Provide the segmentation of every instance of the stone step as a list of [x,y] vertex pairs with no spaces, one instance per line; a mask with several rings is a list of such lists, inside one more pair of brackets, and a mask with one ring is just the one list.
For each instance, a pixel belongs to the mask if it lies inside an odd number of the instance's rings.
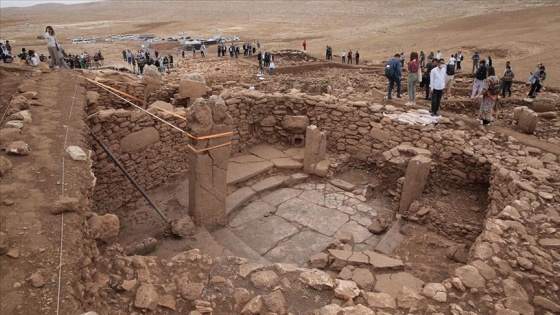
[[227,196],[226,201],[226,212],[228,215],[232,212],[240,207],[248,201],[258,193],[252,188],[247,186],[239,189]]
[[269,170],[275,167],[273,163],[253,155],[245,155],[231,158],[229,162],[227,173],[227,185],[231,185],[236,184],[256,176]]
[[260,255],[243,241],[238,237],[228,228],[223,228],[212,233],[212,235],[216,240],[219,244],[232,253],[236,256],[250,260],[252,262],[263,264],[270,264],[270,262]]
[[375,248],[375,251],[388,255],[392,254],[398,246],[400,246],[405,239],[405,236],[400,233],[400,231],[404,223],[402,219],[398,219],[387,232],[382,238],[378,244]]

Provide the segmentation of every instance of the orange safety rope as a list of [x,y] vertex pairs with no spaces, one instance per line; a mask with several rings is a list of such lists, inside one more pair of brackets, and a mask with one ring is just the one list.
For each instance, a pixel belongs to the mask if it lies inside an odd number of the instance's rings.
[[[188,137],[198,140],[202,140],[222,137],[233,134],[233,132],[228,132],[210,135],[198,137],[191,134],[183,130],[160,118],[151,114],[144,109],[137,106],[129,101],[129,103],[145,112],[158,119],[180,131],[187,134]],[[104,84],[88,78],[80,76],[93,83],[115,92],[126,96],[139,101],[145,104],[145,102],[135,97],[124,92]],[[154,107],[162,111],[187,121],[187,118],[183,116],[177,114],[156,106]],[[202,152],[210,149],[206,149],[199,151]],[[194,151],[198,152],[197,150],[191,147]]]
[[129,94],[119,90],[97,81],[84,77],[86,80],[99,85],[115,92],[128,97],[132,99],[136,100],[142,103],[143,104],[145,104],[145,101],[135,97],[135,96]]

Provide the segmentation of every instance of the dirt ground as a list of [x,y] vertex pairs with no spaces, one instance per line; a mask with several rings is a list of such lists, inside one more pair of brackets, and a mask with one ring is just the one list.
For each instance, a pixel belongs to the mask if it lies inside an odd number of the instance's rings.
[[41,34],[47,24],[53,26],[60,41],[70,53],[102,51],[108,59],[106,63],[122,63],[121,51],[125,49],[138,50],[141,42],[106,42],[102,38],[98,43],[72,45],[69,39],[81,37],[87,38],[115,34],[153,34],[165,38],[183,32],[192,37],[210,37],[217,34],[226,37],[239,36],[241,42],[261,41],[263,49],[269,50],[285,48],[302,49],[302,41],[306,39],[308,52],[323,58],[325,45],[332,45],[336,61],[342,50],[360,50],[362,60],[386,60],[398,52],[423,51],[427,53],[441,51],[445,58],[460,49],[465,55],[465,68],[470,68],[469,60],[475,50],[483,56],[492,56],[496,65],[502,65],[509,59],[519,77],[527,77],[537,63],[542,62],[547,66],[549,75],[547,86],[560,86],[559,61],[556,57],[560,44],[556,39],[560,26],[558,12],[560,5],[556,0],[526,1],[461,1],[439,0],[435,9],[433,2],[408,0],[392,1],[194,1],[167,1],[158,5],[147,1],[107,1],[72,5],[48,4],[25,8],[6,8],[0,12],[0,38],[12,40],[14,51],[20,51],[21,47],[33,48],[46,53],[44,41],[36,39],[36,35]]
[[[109,1],[72,5],[49,4],[26,8],[10,8],[0,10],[0,38],[10,40],[16,53],[23,47],[47,54],[44,41],[35,38],[48,24],[54,27],[61,42],[71,54],[101,50],[106,57],[106,64],[124,65],[120,54],[123,49],[139,50],[139,42],[100,42],[93,44],[71,45],[70,38],[132,33],[152,33],[162,37],[172,36],[184,31],[190,36],[239,36],[242,42],[260,41],[267,50],[287,48],[300,49],[303,39],[307,40],[309,53],[323,59],[325,45],[333,46],[335,57],[343,50],[359,49],[363,60],[377,63],[400,51],[423,50],[427,52],[441,50],[446,57],[460,49],[466,56],[465,69],[469,66],[468,58],[476,49],[484,56],[491,55],[499,68],[509,59],[520,78],[528,77],[537,62],[544,62],[549,76],[546,85],[560,87],[560,60],[556,58],[560,43],[557,39],[560,28],[560,2],[546,0],[529,2],[520,0],[504,1],[462,1],[440,0],[436,9],[430,1],[288,1],[182,1],[167,1],[162,4],[146,1]],[[44,107],[32,108],[34,120],[23,137],[36,151],[30,156],[18,158],[11,175],[1,181],[0,230],[17,236],[12,240],[19,251],[18,259],[4,256],[0,259],[0,314],[53,314],[56,304],[57,278],[53,272],[58,267],[61,217],[50,215],[44,205],[52,202],[61,195],[62,168],[65,128],[70,120],[67,110],[75,91],[65,87],[72,86],[75,80],[67,76],[51,73],[34,82]],[[397,253],[406,261],[424,260],[426,277],[435,282],[445,278],[453,266],[444,256],[446,246],[453,242],[423,227],[417,227],[410,234],[410,242]],[[0,116],[5,113],[8,102],[22,81],[33,77],[29,72],[10,66],[0,69]],[[139,223],[133,228],[122,228],[123,238],[136,241],[136,233],[152,221],[158,221],[151,209],[144,209],[146,217],[135,217],[132,212],[127,215],[131,222]],[[74,173],[70,162],[67,166],[64,194],[70,194],[81,187],[90,174]],[[37,294],[25,283],[27,278],[37,272],[44,272],[46,284]],[[157,197],[170,202],[164,207],[179,209],[186,205],[185,199],[163,193]],[[25,298],[31,293],[40,295],[41,304],[26,304]],[[71,133],[68,142],[80,142],[80,135]],[[71,247],[64,251],[67,260],[72,258]],[[67,314],[71,313],[73,304],[65,304]],[[62,297],[70,300],[71,293],[62,291]],[[68,222],[67,226],[81,226],[82,222]],[[3,203],[7,198],[15,202],[10,207]],[[177,53],[173,47],[168,47],[170,53]],[[162,227],[153,225],[154,233]],[[69,230],[66,235],[81,232]],[[67,220],[78,220],[68,215]],[[166,248],[170,252],[178,249]]]

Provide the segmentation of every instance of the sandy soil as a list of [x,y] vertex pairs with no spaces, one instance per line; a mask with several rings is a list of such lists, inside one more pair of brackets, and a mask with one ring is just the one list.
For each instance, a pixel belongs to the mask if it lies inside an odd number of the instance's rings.
[[301,49],[303,39],[307,40],[309,53],[323,57],[325,45],[332,45],[335,55],[343,51],[359,49],[363,60],[386,60],[395,53],[423,50],[427,52],[441,50],[446,57],[460,49],[468,60],[475,49],[483,56],[492,56],[497,67],[501,68],[506,60],[510,60],[519,77],[528,76],[538,62],[543,62],[548,68],[548,85],[560,86],[560,78],[557,69],[560,64],[555,52],[560,49],[560,42],[555,40],[560,29],[560,3],[554,0],[525,1],[521,0],[503,1],[454,1],[442,0],[435,2],[413,0],[341,1],[168,1],[159,4],[149,1],[108,1],[72,5],[52,4],[23,8],[8,8],[0,11],[0,38],[11,39],[17,52],[22,47],[45,50],[44,42],[35,38],[48,25],[52,25],[70,53],[101,50],[109,57],[108,62],[119,63],[121,49],[139,49],[140,42],[101,42],[93,44],[71,45],[69,38],[103,36],[111,34],[151,33],[165,38],[183,32],[193,37],[219,34],[226,37],[239,36],[242,41],[260,40],[264,49],[292,48]]

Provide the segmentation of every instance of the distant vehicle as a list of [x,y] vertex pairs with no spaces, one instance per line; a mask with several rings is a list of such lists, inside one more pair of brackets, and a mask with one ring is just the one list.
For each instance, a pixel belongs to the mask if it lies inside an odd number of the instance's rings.
[[194,50],[200,50],[201,46],[202,46],[202,42],[197,40],[188,40],[184,42],[185,50],[189,51]]
[[79,39],[74,39],[72,40],[72,44],[79,44],[92,43],[96,43],[96,39],[90,38],[92,39],[77,38]]

